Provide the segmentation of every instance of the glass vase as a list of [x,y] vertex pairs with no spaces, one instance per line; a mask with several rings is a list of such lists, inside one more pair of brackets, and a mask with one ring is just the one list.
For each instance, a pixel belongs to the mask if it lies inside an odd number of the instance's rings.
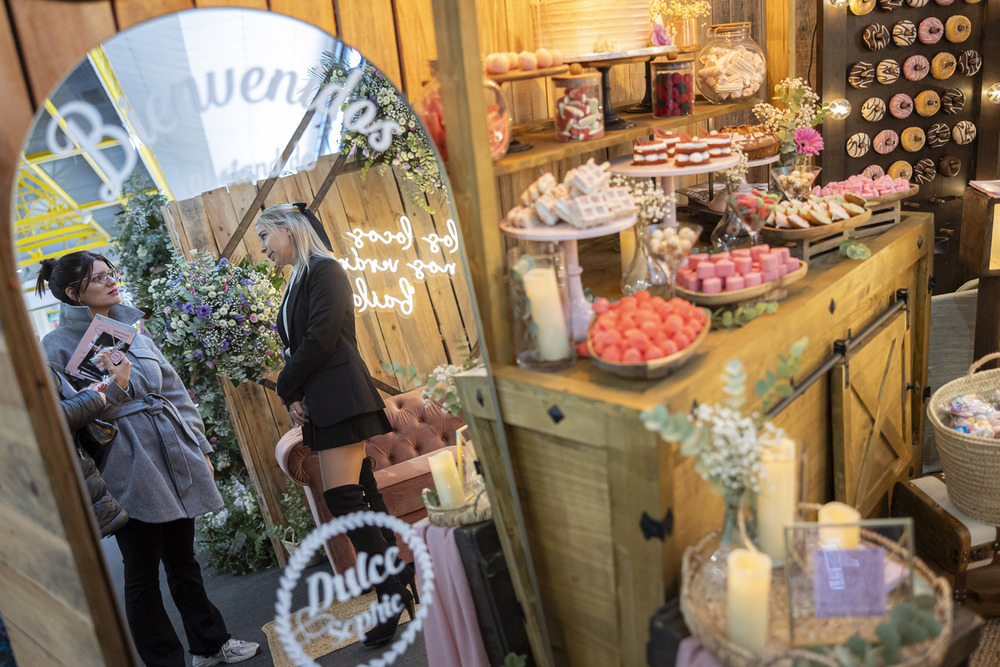
[[725,211],[711,235],[713,249],[721,251],[731,251],[738,248],[751,247],[753,238],[741,216],[727,203]]
[[524,368],[547,371],[555,371],[570,367],[575,361],[575,349],[572,336],[572,322],[565,256],[557,244],[533,244],[528,247],[514,247],[508,253],[508,269],[513,320],[514,348],[518,365]]
[[635,249],[633,258],[628,268],[624,273],[620,285],[622,293],[626,296],[630,296],[642,290],[648,290],[651,295],[669,298],[670,286],[670,276],[666,264],[651,253],[649,245],[651,233],[651,225],[640,222],[635,225]]
[[714,598],[724,601],[726,596],[726,580],[728,573],[728,556],[733,549],[745,546],[740,527],[740,513],[743,512],[743,529],[748,540],[753,541],[755,531],[751,503],[752,497],[745,492],[727,490],[724,494],[725,515],[719,545],[709,558],[704,567],[706,593]]

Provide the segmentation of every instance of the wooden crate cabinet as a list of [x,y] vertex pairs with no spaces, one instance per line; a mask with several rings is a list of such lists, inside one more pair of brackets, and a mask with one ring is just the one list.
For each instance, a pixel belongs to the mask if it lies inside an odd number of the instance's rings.
[[[923,420],[911,418],[922,410],[921,391],[926,375],[926,350],[933,229],[931,214],[912,214],[884,234],[867,240],[873,256],[865,261],[849,261],[833,255],[815,261],[806,277],[791,287],[778,312],[739,329],[713,332],[688,364],[659,382],[626,380],[601,371],[584,359],[566,371],[548,374],[497,363],[493,368],[500,408],[541,597],[557,665],[643,665],[649,617],[669,596],[677,595],[682,551],[722,524],[723,506],[674,443],[664,443],[643,427],[638,413],[665,402],[672,410],[684,410],[694,402],[723,401],[720,377],[728,360],[736,358],[744,363],[750,387],[794,341],[808,335],[802,378],[832,354],[835,341],[856,335],[888,309],[901,289],[908,290],[908,307],[847,358],[865,397],[879,388],[885,362],[891,361],[884,389],[896,398],[894,415],[874,418],[881,428],[875,437],[892,441],[869,458],[881,465],[892,459],[892,481],[910,475],[910,460],[918,460]],[[825,501],[834,497],[834,446],[840,460],[861,461],[866,440],[851,434],[871,432],[854,406],[855,424],[843,438],[843,410],[834,408],[836,395],[844,394],[831,375],[815,384],[776,419],[776,423],[804,443],[807,459],[806,495],[810,501]],[[468,420],[475,430],[494,430],[492,407],[475,399],[486,393],[479,379],[460,380]],[[673,532],[664,542],[645,539],[639,526],[643,512],[654,518],[673,517]],[[488,471],[500,469],[500,453],[485,439],[480,449]],[[877,510],[876,484],[867,484],[866,508]],[[863,377],[866,366],[877,366],[877,379]]]

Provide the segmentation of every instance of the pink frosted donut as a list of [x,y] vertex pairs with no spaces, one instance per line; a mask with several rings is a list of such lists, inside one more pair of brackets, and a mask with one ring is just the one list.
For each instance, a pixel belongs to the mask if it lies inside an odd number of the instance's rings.
[[876,152],[880,154],[887,154],[893,151],[899,144],[899,137],[895,131],[886,129],[879,132],[873,140],[873,147]]
[[898,119],[904,119],[910,116],[914,109],[913,101],[911,97],[904,93],[899,93],[890,98],[889,108],[891,115]]
[[918,38],[921,43],[926,44],[936,44],[944,35],[944,27],[941,21],[934,17],[928,17],[921,21],[918,28]]
[[930,72],[930,67],[928,59],[922,55],[913,55],[906,59],[903,66],[903,70],[905,78],[910,81],[919,81],[926,77]]
[[863,170],[862,175],[873,180],[880,178],[885,175],[884,169],[878,165],[874,164],[870,165]]
[[938,5],[945,6],[951,5],[954,1],[955,0],[935,0],[935,1]]

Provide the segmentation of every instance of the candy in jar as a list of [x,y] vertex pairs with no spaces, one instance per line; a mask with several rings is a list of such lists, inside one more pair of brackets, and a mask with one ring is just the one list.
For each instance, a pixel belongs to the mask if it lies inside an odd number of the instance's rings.
[[670,117],[690,115],[693,111],[694,93],[694,86],[692,64],[692,60],[678,61],[655,62],[651,64],[652,79],[653,117]]
[[555,127],[557,140],[563,142],[592,140],[603,136],[604,132],[603,111],[600,100],[600,76],[596,74],[579,74],[552,78],[555,89]]

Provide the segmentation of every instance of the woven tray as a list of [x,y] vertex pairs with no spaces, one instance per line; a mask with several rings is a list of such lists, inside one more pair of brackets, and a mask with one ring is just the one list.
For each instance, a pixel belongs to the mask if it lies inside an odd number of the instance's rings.
[[483,488],[471,500],[464,505],[457,508],[442,508],[429,504],[425,495],[421,495],[421,499],[428,510],[428,519],[431,524],[439,526],[458,526],[481,522],[492,518],[492,511],[488,496]]
[[983,364],[1000,357],[1000,353],[993,353],[985,356],[973,364],[965,376],[945,384],[933,394],[927,408],[928,416],[934,429],[937,448],[947,480],[948,495],[954,504],[965,513],[990,525],[1000,525],[1000,440],[986,438],[960,433],[943,422],[944,409],[951,400],[965,394],[976,394],[986,396],[1000,388],[1000,368],[975,373]]
[[[771,591],[769,598],[769,634],[763,654],[755,654],[729,641],[726,632],[726,614],[725,591],[711,591],[706,589],[705,577],[700,576],[711,555],[718,545],[718,533],[713,533],[694,546],[687,549],[683,557],[680,603],[681,612],[688,627],[713,657],[724,667],[763,667],[769,665],[791,665],[794,658],[806,659],[806,664],[840,667],[840,663],[831,656],[791,647],[786,583],[783,576],[772,576]],[[952,622],[952,599],[951,588],[945,579],[937,577],[919,558],[913,557],[914,573],[931,583],[937,597],[934,613],[942,628],[940,635],[921,644],[902,648],[903,661],[898,664],[904,667],[939,667],[950,643]],[[862,531],[863,540],[867,543],[879,537],[868,531]]]

